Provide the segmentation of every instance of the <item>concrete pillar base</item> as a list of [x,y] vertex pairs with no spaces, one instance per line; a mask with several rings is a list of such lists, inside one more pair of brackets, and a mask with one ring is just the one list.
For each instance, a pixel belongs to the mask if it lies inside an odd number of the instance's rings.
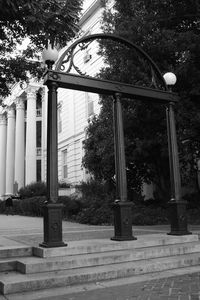
[[138,238],[135,238],[132,234],[132,209],[133,203],[131,202],[124,202],[118,201],[120,202],[116,202],[113,204],[114,216],[114,222],[115,236],[111,238],[111,240],[120,241],[132,240],[136,240]]
[[47,204],[43,207],[44,217],[43,215],[44,227],[44,241],[38,246],[48,248],[56,247],[60,247],[67,246],[62,240],[62,214],[63,204],[59,204],[55,203],[56,204],[50,203],[52,204]]
[[186,207],[187,203],[186,201],[182,201],[170,200],[168,204],[169,204],[169,218],[171,226],[171,231],[168,233],[166,234],[171,235],[184,235],[193,234],[187,230],[187,220]]

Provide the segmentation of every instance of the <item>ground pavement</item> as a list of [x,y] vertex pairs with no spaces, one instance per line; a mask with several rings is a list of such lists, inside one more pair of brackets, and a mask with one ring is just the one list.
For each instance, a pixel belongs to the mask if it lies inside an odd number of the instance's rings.
[[[193,300],[200,299],[200,266],[178,270],[173,270],[128,278],[98,282],[65,288],[57,288],[52,291],[46,290],[27,293],[15,294],[3,296],[0,295],[0,300],[34,300],[38,299],[59,300],[145,300],[169,299],[186,300]],[[25,244],[29,245],[36,246],[43,241],[43,222],[42,218],[19,216],[12,216],[0,215],[0,246]],[[109,238],[113,236],[113,226],[91,226],[68,222],[63,221],[63,240],[67,242],[74,240],[105,238]],[[133,232],[134,236],[145,234],[149,234],[149,239],[152,233],[165,233],[169,232],[169,226],[133,226]],[[190,229],[193,233],[200,233],[200,226],[191,226]]]

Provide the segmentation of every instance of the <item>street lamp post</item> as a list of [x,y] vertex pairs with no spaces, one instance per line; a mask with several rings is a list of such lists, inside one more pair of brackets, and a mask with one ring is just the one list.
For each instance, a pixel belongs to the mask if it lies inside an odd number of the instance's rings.
[[[58,199],[58,175],[57,142],[57,90],[58,86],[56,82],[52,81],[47,84],[48,90],[48,102],[47,125],[47,202],[44,206],[44,220],[43,218],[44,226],[44,241],[39,245],[47,248],[53,247],[68,246],[62,240],[62,213],[63,205],[57,203]],[[43,51],[43,61],[48,65],[48,70],[52,70],[52,67],[58,57],[58,53],[56,49],[50,46]]]
[[[184,235],[191,234],[187,228],[187,220],[186,209],[187,201],[182,200],[181,191],[181,179],[180,175],[178,151],[177,143],[175,122],[174,111],[174,103],[170,101],[166,109],[167,126],[168,138],[169,158],[170,172],[171,194],[171,198],[169,202],[169,215],[171,226],[171,231],[167,234],[172,235]],[[171,91],[173,86],[176,82],[176,77],[174,73],[168,72],[163,76],[167,85],[169,90]]]

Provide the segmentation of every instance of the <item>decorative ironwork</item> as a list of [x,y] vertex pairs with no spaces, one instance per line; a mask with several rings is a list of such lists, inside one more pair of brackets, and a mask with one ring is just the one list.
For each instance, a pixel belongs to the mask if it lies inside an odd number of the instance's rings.
[[50,76],[53,80],[57,80],[61,78],[60,77],[59,74],[52,72],[49,74],[49,78]]
[[28,86],[29,82],[23,81],[21,81],[20,84],[19,84],[21,89],[25,90]]
[[[80,58],[76,61],[76,57],[84,51],[88,49],[91,44],[96,41],[114,41],[118,45],[116,49],[121,49],[119,45],[123,46],[132,51],[131,53],[135,53],[135,55],[138,59],[140,67],[143,65],[144,73],[148,73],[149,77],[148,84],[145,85],[141,80],[135,84],[141,86],[147,86],[151,88],[162,90],[167,90],[166,84],[160,71],[155,63],[148,54],[139,47],[133,43],[121,37],[115,35],[107,34],[92,34],[94,35],[89,35],[80,39],[76,41],[69,47],[65,50],[59,59],[56,66],[56,71],[67,73],[72,73],[70,74],[76,73],[82,76],[94,77],[86,72],[86,70],[81,70],[85,67],[82,67],[81,69]],[[147,67],[149,71],[146,72]],[[143,63],[139,62],[141,61],[143,60]]]

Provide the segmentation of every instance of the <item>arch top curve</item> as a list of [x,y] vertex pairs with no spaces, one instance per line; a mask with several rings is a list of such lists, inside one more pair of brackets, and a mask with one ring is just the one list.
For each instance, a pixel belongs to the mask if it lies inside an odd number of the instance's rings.
[[[77,53],[78,51],[83,50],[88,46],[84,46],[96,40],[111,40],[120,44],[122,44],[127,47],[134,50],[139,55],[144,59],[145,59],[152,69],[152,77],[154,77],[155,73],[157,77],[160,82],[161,85],[163,90],[167,91],[169,89],[168,88],[160,70],[156,63],[154,61],[143,49],[132,42],[124,38],[117,35],[112,34],[100,33],[95,33],[97,34],[93,34],[85,36],[79,39],[74,42],[66,49],[64,51],[59,58],[56,64],[55,70],[60,71],[65,73],[69,73],[73,66],[77,72],[78,73],[83,76],[87,74],[82,73],[78,66],[75,65],[74,61],[74,57]],[[64,63],[68,63],[69,66],[68,66],[67,70],[64,70]],[[77,51],[75,51],[78,45],[81,49]],[[152,82],[154,79],[154,82],[156,78],[152,78]]]

